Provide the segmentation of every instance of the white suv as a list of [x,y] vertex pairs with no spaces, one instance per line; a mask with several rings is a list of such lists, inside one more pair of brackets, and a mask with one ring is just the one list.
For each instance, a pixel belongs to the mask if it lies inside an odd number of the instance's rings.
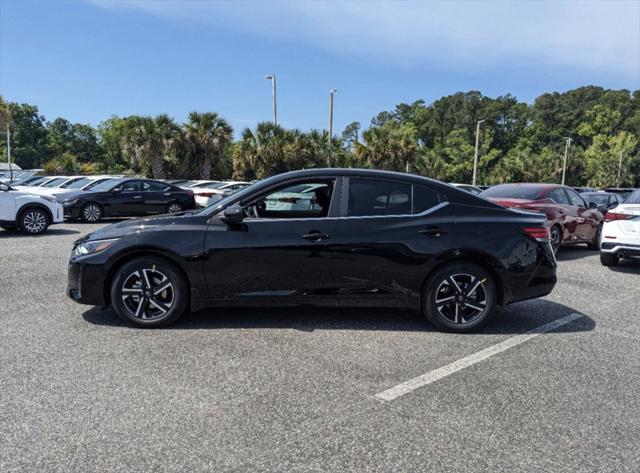
[[6,184],[0,182],[0,226],[6,230],[12,230],[18,228],[24,232],[31,235],[37,235],[45,232],[50,224],[62,222],[64,218],[64,213],[63,206],[54,198],[50,196],[30,194],[29,192],[14,189]]
[[601,233],[600,250],[600,255],[601,263],[606,266],[616,266],[621,258],[630,257],[640,257],[640,188],[626,198],[625,201],[609,211],[605,215],[605,222]]

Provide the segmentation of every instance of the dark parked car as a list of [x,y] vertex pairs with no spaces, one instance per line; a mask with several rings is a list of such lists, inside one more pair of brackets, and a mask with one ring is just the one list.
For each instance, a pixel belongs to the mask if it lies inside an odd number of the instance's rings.
[[59,198],[64,207],[65,218],[78,219],[87,222],[97,222],[106,217],[141,216],[157,214],[174,213],[195,208],[193,191],[185,190],[165,182],[135,178],[117,178],[100,183],[88,191],[63,193]]
[[585,192],[580,195],[589,203],[594,202],[600,211],[603,215],[607,210],[614,208],[619,204],[623,202],[624,199],[617,194],[613,193],[603,192]]
[[626,188],[613,187],[605,189],[605,192],[614,193],[620,196],[623,200],[629,196],[635,191],[639,189],[635,188]]
[[581,194],[584,193],[590,193],[598,191],[595,188],[591,187],[583,186],[585,187],[573,187],[573,189],[577,192]]
[[[250,305],[254,306],[279,305],[370,306],[405,307],[422,311],[436,326],[453,331],[470,331],[484,322],[497,306],[549,294],[556,282],[556,264],[548,240],[548,229],[544,215],[507,209],[438,181],[407,174],[355,169],[312,169],[278,175],[256,183],[204,209],[179,215],[131,220],[105,227],[77,241],[71,253],[67,294],[79,303],[102,306],[111,305],[119,316],[130,323],[147,327],[170,324],[186,311],[215,306]],[[283,195],[303,184],[312,184],[315,188],[313,205],[306,208],[294,206],[271,209],[265,204],[273,194]]]
[[603,219],[603,214],[598,209],[596,204],[588,204],[579,193],[570,187],[554,184],[530,184],[504,184],[495,186],[483,192],[481,196],[505,207],[518,208],[540,212],[546,214],[550,231],[550,238],[553,249],[557,251],[561,245],[585,243],[593,250],[599,250],[599,242]]

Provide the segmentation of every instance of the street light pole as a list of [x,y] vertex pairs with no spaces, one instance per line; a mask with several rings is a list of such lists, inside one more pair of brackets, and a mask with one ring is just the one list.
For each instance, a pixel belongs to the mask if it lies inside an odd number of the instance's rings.
[[569,149],[572,138],[568,137],[565,137],[566,142],[565,147],[562,176],[562,180],[561,184],[565,186],[566,169]]
[[327,164],[330,168],[331,164],[331,151],[333,128],[333,119],[334,99],[334,95],[338,90],[334,88],[329,91],[329,118],[328,141],[328,149]]
[[277,116],[276,93],[276,78],[275,74],[265,75],[265,79],[270,80],[271,80],[272,86],[272,102],[273,122],[274,126],[277,125]]
[[619,158],[619,162],[617,180],[617,187],[620,187],[621,175],[622,164],[623,156],[623,150],[621,150],[620,153]]
[[10,174],[10,182],[14,181],[13,180],[13,172],[11,162],[11,145],[10,138],[11,140],[10,127],[8,123],[7,126],[7,157]]
[[480,125],[485,121],[484,119],[477,122],[476,135],[475,147],[474,160],[473,170],[472,185],[476,186],[477,172],[478,159],[479,149],[479,139]]

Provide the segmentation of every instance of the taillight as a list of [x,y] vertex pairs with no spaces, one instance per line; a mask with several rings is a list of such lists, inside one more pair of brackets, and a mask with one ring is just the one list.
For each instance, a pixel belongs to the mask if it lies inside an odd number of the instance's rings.
[[547,241],[549,238],[549,228],[545,226],[546,227],[525,227],[522,229],[524,233],[533,238],[539,241]]
[[604,216],[605,221],[608,222],[618,220],[622,220],[631,219],[635,216],[629,214],[625,214],[612,212],[606,212]]
[[210,198],[208,197],[211,197],[216,194],[212,192],[202,192],[197,194],[199,195],[198,196]]

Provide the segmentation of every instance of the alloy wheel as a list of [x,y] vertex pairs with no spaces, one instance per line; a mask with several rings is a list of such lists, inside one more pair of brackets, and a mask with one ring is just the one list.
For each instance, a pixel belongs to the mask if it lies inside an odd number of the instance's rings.
[[47,217],[42,211],[38,210],[29,210],[23,218],[23,223],[22,223],[24,230],[31,234],[37,234],[41,233],[46,229],[47,225]]
[[154,265],[152,268],[145,268],[134,271],[125,278],[121,288],[121,297],[124,308],[133,317],[144,320],[154,320],[162,318],[172,309],[175,299],[175,290],[172,281]]
[[481,279],[469,273],[457,273],[448,276],[443,280],[439,284],[435,294],[435,306],[440,315],[454,324],[467,324],[474,321],[483,314],[487,307],[488,299],[487,291],[484,285],[487,279]]
[[182,210],[182,206],[178,203],[174,202],[175,203],[170,204],[167,210],[168,210],[168,213],[176,213],[181,211]]
[[83,210],[83,217],[85,221],[90,222],[96,222],[100,220],[102,213],[101,209],[95,204],[88,204]]
[[561,236],[560,231],[557,227],[553,227],[551,230],[549,239],[550,241],[551,246],[554,253],[557,253],[560,247],[561,243]]

